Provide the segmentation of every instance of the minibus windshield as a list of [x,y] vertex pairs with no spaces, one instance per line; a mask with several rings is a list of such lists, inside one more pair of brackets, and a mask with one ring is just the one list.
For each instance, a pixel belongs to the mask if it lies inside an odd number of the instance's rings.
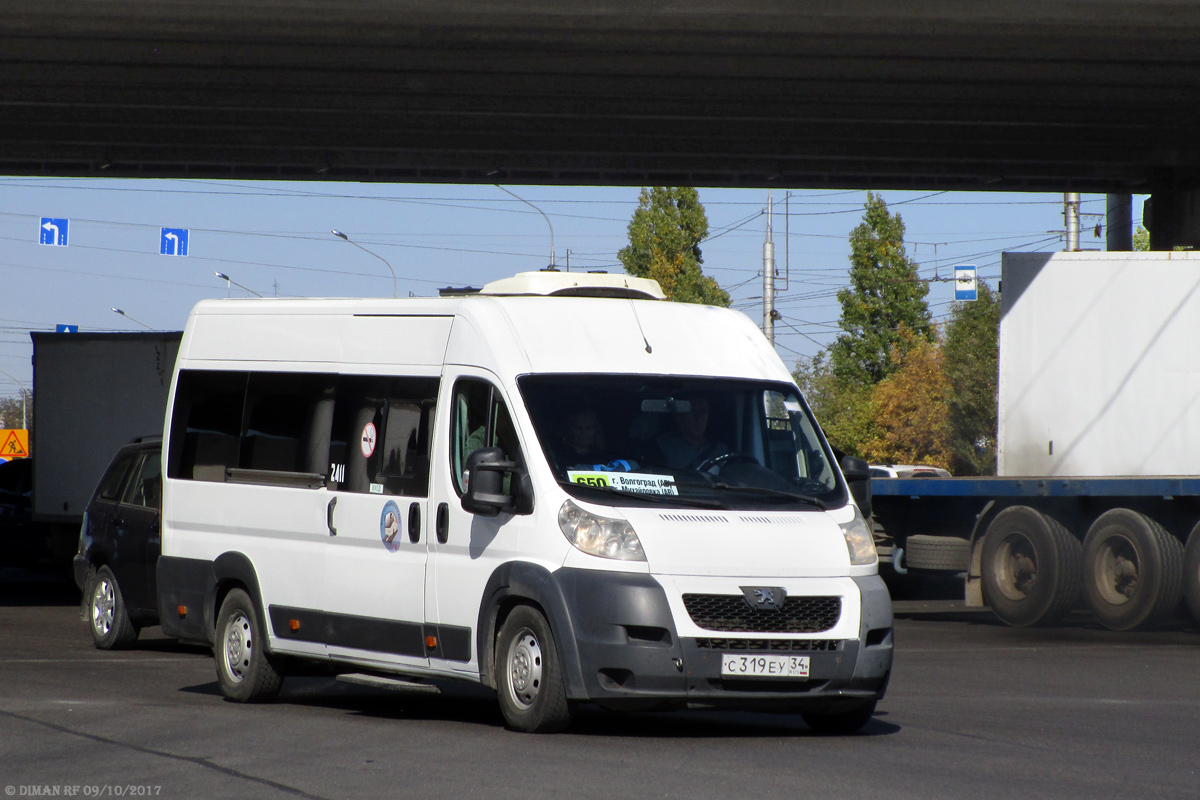
[[833,466],[833,458],[809,411],[793,385],[781,383],[720,378],[689,378],[639,375],[541,374],[520,377],[517,382],[543,452],[558,481],[572,494],[586,500],[613,505],[655,504],[750,509],[817,509],[839,507],[847,503],[847,493]]

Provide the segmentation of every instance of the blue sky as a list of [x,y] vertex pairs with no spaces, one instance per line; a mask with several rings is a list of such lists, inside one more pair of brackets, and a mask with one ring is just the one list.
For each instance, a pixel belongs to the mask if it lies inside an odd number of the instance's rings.
[[[615,254],[626,242],[626,228],[637,203],[638,188],[508,186],[550,219],[495,186],[471,185],[248,182],[205,180],[81,180],[0,178],[0,397],[17,395],[17,383],[31,384],[29,330],[52,330],[60,322],[91,331],[180,330],[192,305],[205,298],[247,296],[247,292],[216,277],[220,271],[242,286],[268,296],[389,296],[393,280],[384,262],[330,234],[335,227],[391,265],[400,295],[434,296],[439,287],[473,285],[549,265],[553,226],[555,257],[560,268],[621,270]],[[774,234],[777,268],[789,276],[777,288],[777,349],[787,365],[813,356],[836,337],[839,309],[834,295],[847,281],[849,231],[861,221],[865,191],[774,189]],[[995,288],[1002,251],[1062,249],[1062,194],[884,192],[885,201],[905,219],[908,249],[926,279],[951,277],[955,264],[975,264]],[[762,253],[766,222],[766,190],[700,189],[709,220],[711,237],[702,246],[705,269],[734,297],[734,306],[761,322]],[[1103,220],[1104,196],[1083,195],[1081,248],[1102,250],[1105,242],[1091,231]],[[188,228],[190,239],[187,257],[159,256],[160,227]],[[70,219],[67,247],[39,245],[41,218]],[[953,290],[948,282],[932,282],[928,300],[936,318],[947,314]],[[1134,197],[1134,218],[1140,219],[1142,197]]]

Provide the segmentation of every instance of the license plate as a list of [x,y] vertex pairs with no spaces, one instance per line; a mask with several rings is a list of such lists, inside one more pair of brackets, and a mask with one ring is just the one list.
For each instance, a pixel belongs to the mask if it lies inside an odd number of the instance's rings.
[[810,656],[758,655],[723,654],[721,672],[722,676],[785,677],[809,677]]

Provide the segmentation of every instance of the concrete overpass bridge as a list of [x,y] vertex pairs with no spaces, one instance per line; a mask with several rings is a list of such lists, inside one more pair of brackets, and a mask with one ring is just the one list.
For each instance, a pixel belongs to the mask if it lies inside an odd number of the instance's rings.
[[10,0],[0,5],[0,173],[49,176],[216,177],[421,182],[683,185],[1071,191],[1152,194],[1154,246],[1200,242],[1200,3],[1184,0],[707,0],[124,0]]

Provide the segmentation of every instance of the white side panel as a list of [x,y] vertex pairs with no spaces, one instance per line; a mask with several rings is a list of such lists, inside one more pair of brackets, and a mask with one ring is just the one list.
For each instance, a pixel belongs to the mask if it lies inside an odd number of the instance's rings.
[[1007,476],[1037,475],[1096,476],[1196,474],[1193,443],[1200,432],[1200,284],[1200,253],[1058,253],[1050,254],[1004,254],[999,395],[999,474]]
[[363,316],[320,314],[276,314],[259,315],[237,314],[206,314],[193,317],[186,356],[190,360],[221,361],[295,362],[339,364],[378,364],[441,365],[453,320],[452,316]]

